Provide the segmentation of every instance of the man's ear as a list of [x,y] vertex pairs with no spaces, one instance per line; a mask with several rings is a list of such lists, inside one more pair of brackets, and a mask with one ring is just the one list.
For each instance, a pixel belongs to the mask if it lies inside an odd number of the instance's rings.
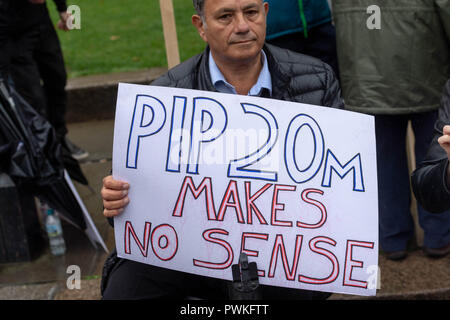
[[265,11],[265,12],[266,18],[269,10],[269,3],[265,2],[263,4]]
[[192,18],[192,23],[196,28],[201,38],[206,42],[207,42],[207,38],[204,30],[205,26],[202,19],[199,15],[193,15]]

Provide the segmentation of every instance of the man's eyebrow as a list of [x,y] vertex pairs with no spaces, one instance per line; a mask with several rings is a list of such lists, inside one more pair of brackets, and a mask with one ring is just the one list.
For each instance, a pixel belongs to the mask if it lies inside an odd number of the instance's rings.
[[215,12],[214,13],[215,15],[219,15],[225,13],[233,12],[236,10],[232,8],[221,8],[219,9]]
[[[237,10],[234,8],[228,8],[224,7],[226,8],[221,8],[216,11],[215,14],[218,15],[225,13],[235,12]],[[258,8],[259,7],[258,4],[252,3],[242,8],[243,11],[250,9]]]
[[259,5],[255,3],[251,3],[253,4],[250,4],[244,7],[243,10],[253,9],[255,8],[259,8]]

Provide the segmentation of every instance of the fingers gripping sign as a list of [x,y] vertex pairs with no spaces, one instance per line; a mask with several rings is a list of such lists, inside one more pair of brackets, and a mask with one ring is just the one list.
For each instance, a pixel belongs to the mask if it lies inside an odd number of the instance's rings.
[[[450,125],[445,125],[443,128],[443,134],[442,136],[438,138],[438,142],[443,149],[444,149],[447,154],[448,159],[450,162]],[[447,174],[446,172],[447,178],[447,185],[450,185],[450,165],[448,165],[447,168]]]
[[449,160],[450,160],[450,125],[445,125],[443,128],[443,134],[438,140],[438,141],[440,145],[446,152]]
[[112,176],[108,176],[103,179],[103,186],[101,192],[101,197],[102,195],[104,209],[103,214],[107,217],[114,217],[123,212],[125,206],[129,203],[128,192],[129,188],[129,184],[123,181],[115,180]]

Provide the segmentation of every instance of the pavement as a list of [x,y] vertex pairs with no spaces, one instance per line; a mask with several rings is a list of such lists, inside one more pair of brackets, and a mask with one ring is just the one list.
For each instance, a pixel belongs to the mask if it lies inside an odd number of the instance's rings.
[[[0,300],[100,300],[100,282],[102,267],[107,256],[106,252],[94,248],[83,233],[69,224],[62,223],[67,247],[66,255],[58,257],[52,256],[47,246],[32,261],[0,264]],[[333,294],[329,300],[361,300],[374,299],[417,300],[450,300],[450,255],[440,259],[431,259],[425,256],[419,246],[412,244],[407,258],[399,262],[389,261],[380,253],[379,264],[381,279],[379,288],[375,297],[364,297],[340,294]],[[95,117],[94,104],[89,112],[89,117],[68,118],[69,139],[89,152],[89,158],[81,163],[81,167],[89,182],[91,188],[74,183],[100,234],[104,240],[109,250],[115,247],[113,230],[102,215],[102,204],[100,194],[102,178],[109,174],[111,167],[114,120],[114,106],[106,113],[101,110],[101,116]],[[77,95],[76,90],[92,90],[89,86],[82,88],[90,80],[104,90],[114,91],[117,85],[117,80],[133,83],[149,83],[148,78],[142,78],[142,72],[98,77],[96,79],[88,78],[70,82],[68,87],[73,97]],[[68,266],[79,266],[81,273],[80,287],[69,288],[67,284],[72,273],[68,271]],[[73,109],[75,104],[68,107],[71,113],[75,113]],[[160,74],[164,70],[156,70],[154,75]],[[115,105],[115,101],[103,102]]]

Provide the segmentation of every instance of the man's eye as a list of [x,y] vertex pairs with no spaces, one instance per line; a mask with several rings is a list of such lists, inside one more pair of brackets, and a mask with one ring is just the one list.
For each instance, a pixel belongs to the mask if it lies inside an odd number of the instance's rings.
[[252,17],[257,16],[258,12],[257,10],[249,10],[251,11],[247,11],[246,14],[247,16]]
[[219,20],[223,20],[223,21],[231,19],[232,15],[230,14],[226,14],[219,16]]

